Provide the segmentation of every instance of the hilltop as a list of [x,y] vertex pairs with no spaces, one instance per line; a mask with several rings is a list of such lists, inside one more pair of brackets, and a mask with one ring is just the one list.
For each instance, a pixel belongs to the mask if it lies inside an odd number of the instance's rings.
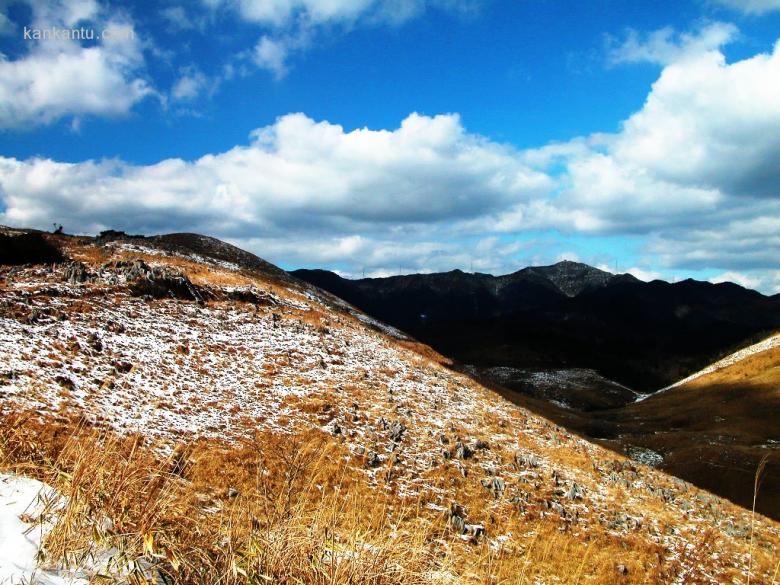
[[289,276],[268,263],[215,240],[189,234],[143,239],[114,233],[95,238],[37,234],[32,238],[61,254],[61,259],[0,266],[0,462],[4,471],[45,481],[56,493],[42,511],[22,514],[20,521],[45,530],[40,563],[47,572],[79,569],[89,578],[100,568],[120,582],[128,573],[161,582],[196,583],[507,583],[720,583],[771,582],[780,545],[780,526],[692,485],[592,443],[509,401],[451,368],[449,359],[322,291]]

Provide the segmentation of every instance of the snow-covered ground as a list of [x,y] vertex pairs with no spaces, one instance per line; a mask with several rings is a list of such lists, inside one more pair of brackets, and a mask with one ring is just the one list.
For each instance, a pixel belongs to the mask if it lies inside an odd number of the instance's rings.
[[49,523],[39,518],[47,502],[58,498],[57,494],[48,486],[36,480],[9,474],[0,474],[0,584],[7,585],[25,584],[32,585],[87,585],[88,579],[83,576],[70,574],[66,571],[40,568],[38,559],[42,539],[50,527]]
[[[261,430],[285,434],[303,426],[333,433],[354,455],[355,473],[365,473],[379,489],[391,489],[380,474],[392,469],[399,498],[423,496],[445,509],[454,495],[431,481],[431,470],[449,470],[481,489],[499,477],[504,496],[486,498],[483,508],[473,512],[472,523],[512,512],[570,523],[570,530],[583,535],[596,524],[609,525],[616,536],[629,534],[667,548],[669,555],[683,555],[687,541],[648,527],[647,504],[660,501],[679,521],[680,530],[694,533],[702,524],[715,522],[704,509],[683,507],[694,491],[651,469],[617,460],[615,455],[505,401],[470,380],[398,344],[395,339],[365,325],[357,315],[334,311],[317,297],[257,281],[254,285],[272,291],[274,303],[256,305],[234,301],[198,303],[173,299],[153,300],[130,296],[127,287],[110,279],[78,285],[64,284],[63,270],[35,267],[13,272],[0,288],[0,411],[33,410],[52,416],[74,413],[124,434],[140,433],[164,447],[198,438],[237,439]],[[732,508],[720,508],[717,522],[740,522]],[[536,383],[574,383],[571,372]],[[675,493],[675,501],[662,500],[661,489]],[[459,445],[473,452],[471,457],[458,457]],[[363,454],[377,465],[361,463]]]

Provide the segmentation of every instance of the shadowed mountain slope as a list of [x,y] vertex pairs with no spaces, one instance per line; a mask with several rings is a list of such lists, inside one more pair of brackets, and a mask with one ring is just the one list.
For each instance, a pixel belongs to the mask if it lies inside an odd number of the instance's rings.
[[579,263],[565,262],[547,267],[527,268],[505,276],[453,272],[372,279],[348,280],[326,271],[297,270],[291,274],[329,291],[380,320],[390,323],[461,363],[483,367],[548,368],[588,368],[638,391],[648,392],[670,384],[736,348],[780,327],[780,300],[730,283],[716,284],[688,280],[673,284],[661,281],[645,283],[629,275],[613,275]]

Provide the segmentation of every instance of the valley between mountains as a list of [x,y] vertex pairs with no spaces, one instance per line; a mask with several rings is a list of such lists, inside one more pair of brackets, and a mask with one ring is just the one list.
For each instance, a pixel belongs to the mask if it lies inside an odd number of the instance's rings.
[[[780,558],[780,524],[721,497],[703,475],[692,483],[622,454],[619,437],[630,435],[637,449],[661,453],[681,436],[717,437],[716,411],[693,412],[695,404],[727,403],[737,391],[747,411],[726,422],[744,425],[736,445],[776,431],[776,346],[639,402],[635,400],[659,380],[674,382],[674,373],[705,366],[705,356],[763,332],[756,314],[774,300],[751,296],[721,336],[679,362],[671,358],[674,348],[657,347],[653,367],[621,366],[608,376],[592,364],[566,362],[566,375],[538,376],[544,344],[535,349],[533,363],[464,360],[485,337],[471,329],[475,344],[456,356],[397,319],[386,318],[332,287],[329,293],[243,251],[203,235],[181,234],[141,238],[108,231],[95,239],[4,228],[0,289],[0,465],[0,501],[15,513],[0,515],[2,547],[19,546],[19,562],[3,564],[0,582],[17,583],[572,583],[776,583]],[[705,317],[725,320],[724,298],[680,317],[705,329]],[[584,301],[570,278],[559,301],[582,303],[596,316],[602,301]],[[772,463],[764,461],[766,482],[757,491],[758,501],[776,501]],[[707,458],[699,452],[678,451],[669,464],[687,468]],[[522,384],[543,388],[538,395],[511,389],[523,367]],[[643,431],[663,424],[662,412],[676,421],[667,434]],[[605,430],[596,442],[589,439],[595,410]],[[505,326],[529,322],[530,308]],[[761,427],[744,423],[762,409]],[[560,354],[574,355],[577,337]],[[452,331],[453,323],[444,323],[436,336]],[[631,383],[648,375],[647,388]],[[564,403],[567,387],[576,402]]]

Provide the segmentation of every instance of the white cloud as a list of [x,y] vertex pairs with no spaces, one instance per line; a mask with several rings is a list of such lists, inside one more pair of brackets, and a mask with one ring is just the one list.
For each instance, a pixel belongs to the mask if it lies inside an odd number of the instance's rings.
[[654,280],[661,279],[662,275],[660,272],[652,270],[648,270],[638,267],[632,267],[624,271],[625,273],[630,274],[638,279],[646,282],[650,282]]
[[184,8],[184,7],[176,5],[177,6],[169,6],[164,8],[159,11],[160,16],[165,20],[173,31],[182,31],[195,29],[199,26],[191,17]]
[[716,3],[721,5],[747,14],[758,15],[774,11],[780,10],[780,0],[712,0]]
[[611,64],[648,62],[663,65],[684,60],[689,57],[697,58],[706,53],[719,50],[723,46],[735,40],[739,30],[732,24],[716,22],[708,25],[692,33],[688,32],[681,33],[669,26],[644,35],[634,30],[629,30],[624,40],[618,43],[614,37],[607,37],[608,51],[608,60]]
[[52,27],[65,28],[91,22],[99,34],[106,30],[105,37],[92,46],[83,46],[79,40],[70,39],[26,41],[30,45],[28,51],[13,61],[0,53],[0,128],[20,128],[49,123],[64,117],[78,117],[86,115],[113,116],[125,114],[137,103],[155,92],[140,74],[145,64],[140,41],[136,36],[132,22],[125,17],[101,18],[96,2],[33,2],[33,26],[44,29]]
[[[579,138],[522,152],[467,132],[457,115],[424,116],[412,113],[395,130],[346,129],[294,113],[252,133],[251,143],[193,161],[173,159],[142,167],[111,160],[68,164],[47,160],[0,160],[0,223],[46,227],[56,220],[72,230],[93,232],[110,227],[139,231],[191,230],[210,233],[244,243],[271,259],[297,263],[334,263],[375,270],[469,268],[484,271],[512,271],[523,249],[518,237],[539,230],[557,230],[570,235],[633,235],[646,241],[638,267],[628,271],[645,280],[678,269],[738,272],[760,280],[762,290],[774,290],[780,265],[780,72],[780,43],[773,50],[732,64],[705,43],[697,54],[688,50],[664,67],[641,109],[623,123],[620,132]],[[566,244],[543,259],[551,262]]]
[[630,165],[638,168],[658,179],[688,189],[701,189],[730,194],[775,197],[780,195],[780,165],[776,164],[780,148],[780,43],[771,54],[763,54],[732,64],[727,64],[722,54],[709,52],[665,68],[642,109],[628,120],[612,149],[621,166]]
[[255,25],[263,31],[253,50],[242,54],[259,67],[270,71],[278,79],[284,77],[290,68],[289,63],[292,56],[315,46],[327,35],[347,32],[358,26],[397,26],[433,8],[455,12],[469,13],[475,10],[482,0],[202,0],[202,4],[213,10],[225,10],[233,12],[245,21]]
[[257,66],[272,72],[277,79],[284,77],[287,72],[287,61],[290,49],[289,43],[283,39],[274,39],[264,34],[258,42],[254,50],[253,59]]
[[433,223],[472,217],[527,199],[549,186],[547,177],[524,166],[513,151],[466,132],[455,115],[428,117],[412,114],[394,131],[355,130],[350,132],[327,122],[317,123],[300,113],[281,117],[274,125],[254,131],[252,144],[190,162],[174,159],[143,167],[114,162],[61,163],[37,159],[25,161],[3,159],[0,176],[5,211],[0,218],[13,224],[46,225],[53,214],[58,214],[60,222],[87,230],[100,229],[120,217],[131,218],[135,226],[153,229],[167,222],[195,224],[213,232],[213,226],[238,235],[255,232],[258,226],[279,231],[306,226],[308,230],[352,231],[360,224],[396,224]]
[[204,4],[213,8],[229,8],[237,11],[245,20],[275,28],[285,28],[295,21],[302,21],[312,25],[352,25],[361,18],[373,23],[380,22],[398,23],[418,15],[428,7],[434,7],[450,10],[467,11],[473,8],[475,3],[462,0],[205,0]]
[[735,271],[730,271],[721,274],[710,279],[710,282],[715,283],[732,282],[744,287],[745,288],[754,289],[761,285],[761,278],[754,277]]
[[211,81],[196,67],[192,66],[184,68],[180,71],[180,76],[174,84],[171,90],[171,97],[176,101],[191,101],[199,97],[202,93],[210,91]]

